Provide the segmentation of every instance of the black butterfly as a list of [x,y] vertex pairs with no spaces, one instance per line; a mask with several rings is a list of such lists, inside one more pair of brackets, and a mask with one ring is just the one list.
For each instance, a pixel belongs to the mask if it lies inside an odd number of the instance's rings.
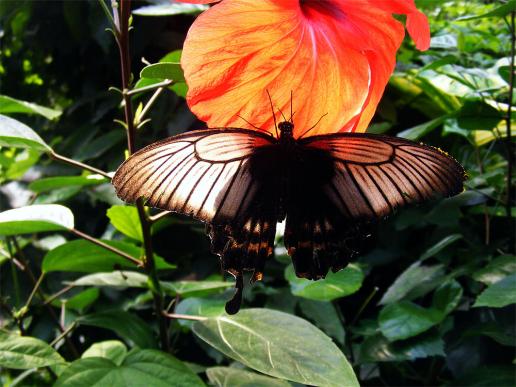
[[386,216],[400,206],[441,196],[452,196],[462,191],[465,172],[459,163],[441,150],[399,138],[363,133],[338,133],[294,139],[292,119],[279,123],[279,135],[239,128],[207,129],[181,134],[150,145],[135,153],[119,167],[113,179],[118,196],[129,203],[141,197],[151,206],[188,215],[207,223],[213,251],[221,257],[223,269],[236,277],[237,294],[226,306],[227,313],[236,313],[240,308],[243,285],[242,271],[253,271],[252,282],[262,279],[265,262],[273,253],[276,224],[286,218],[284,241],[298,277],[313,279],[324,278],[329,269],[336,271],[344,267],[355,252],[352,246],[357,237],[357,226]]

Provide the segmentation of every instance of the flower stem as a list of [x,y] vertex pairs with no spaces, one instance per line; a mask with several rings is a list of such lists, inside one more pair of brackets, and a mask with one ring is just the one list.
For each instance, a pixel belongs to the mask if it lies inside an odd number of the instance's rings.
[[89,171],[103,176],[110,180],[112,178],[108,173],[101,170],[75,160],[66,157],[56,153],[53,150],[49,155],[52,159],[80,168],[84,169]]
[[[117,42],[119,52],[121,69],[122,91],[124,106],[125,123],[127,130],[127,140],[129,155],[136,151],[135,142],[136,133],[131,98],[129,88],[130,88],[131,66],[129,48],[129,24],[131,0],[120,0],[118,11],[119,19]],[[168,320],[162,315],[163,307],[163,294],[156,272],[151,235],[151,224],[146,214],[143,201],[140,197],[136,202],[139,218],[142,228],[144,251],[143,266],[151,282],[155,313],[158,319],[161,345],[163,350],[169,351]]]

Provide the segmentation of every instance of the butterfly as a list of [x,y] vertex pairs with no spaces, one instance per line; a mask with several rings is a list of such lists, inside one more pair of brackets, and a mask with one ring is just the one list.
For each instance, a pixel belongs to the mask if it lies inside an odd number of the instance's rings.
[[236,294],[226,305],[226,311],[232,315],[240,309],[243,287],[243,271],[252,271],[251,282],[262,279],[266,261],[273,253],[277,223],[286,219],[284,242],[298,277],[316,280],[324,278],[330,269],[335,272],[346,266],[356,253],[354,245],[360,237],[360,225],[385,217],[400,207],[441,196],[449,197],[462,192],[466,174],[458,162],[441,150],[401,138],[365,133],[337,133],[294,138],[292,116],[276,125],[276,136],[262,131],[239,128],[216,128],[187,132],[152,144],[133,154],[117,170],[112,181],[118,196],[126,202],[134,202],[142,196],[147,205],[187,215],[206,223],[213,252],[221,257],[222,268],[236,278]]

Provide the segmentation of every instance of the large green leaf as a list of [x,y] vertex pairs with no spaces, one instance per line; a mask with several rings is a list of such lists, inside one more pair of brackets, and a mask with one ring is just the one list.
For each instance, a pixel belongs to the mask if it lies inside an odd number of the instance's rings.
[[0,213],[0,235],[11,235],[51,231],[61,231],[73,229],[74,225],[74,218],[72,212],[64,206],[51,204],[45,205],[35,205],[22,207],[6,211]]
[[43,139],[30,128],[24,124],[16,120],[6,116],[0,115],[0,146],[22,148],[28,148],[40,151],[47,152],[51,151],[51,148],[45,143]]
[[131,206],[116,205],[107,210],[107,215],[113,225],[117,230],[130,237],[138,241],[143,241],[142,229],[137,209],[135,206]]
[[80,324],[102,328],[114,331],[119,336],[130,343],[142,348],[156,348],[157,344],[153,332],[148,324],[138,317],[128,312],[121,310],[111,310],[87,315],[82,317],[78,320]]
[[41,340],[31,337],[24,337],[13,335],[9,335],[0,331],[0,367],[16,369],[27,369],[36,368],[65,363],[65,360],[60,356],[58,352],[45,342]]
[[111,386],[116,387],[120,386],[131,387],[151,386],[155,387],[180,386],[188,387],[193,386],[204,386],[202,380],[196,375],[183,363],[169,354],[155,350],[135,350],[129,353],[120,366],[107,358],[95,357],[80,359],[74,362],[62,373],[54,386],[59,387],[69,387]]
[[272,378],[270,377],[245,370],[231,367],[211,367],[206,370],[206,374],[212,385],[219,387],[288,387],[292,385],[284,380]]
[[127,354],[127,349],[124,343],[117,340],[109,340],[95,343],[88,348],[81,356],[81,358],[96,357],[104,358],[108,359],[112,361],[117,365],[121,365],[123,361]]
[[285,278],[289,281],[292,293],[297,296],[320,301],[329,301],[355,293],[361,286],[364,276],[362,270],[356,264],[350,264],[344,269],[336,273],[329,272],[325,279],[314,281],[296,277],[292,264],[285,269]]
[[37,114],[51,120],[58,117],[62,114],[61,110],[52,109],[33,103],[12,98],[4,95],[0,95],[0,113],[16,113]]
[[331,337],[335,339],[339,344],[343,345],[345,340],[345,333],[342,321],[341,320],[334,305],[330,302],[326,301],[316,301],[303,298],[299,300],[299,305],[304,315],[310,320],[315,323],[317,327],[318,327]]
[[340,350],[326,335],[313,325],[298,317],[281,312],[268,309],[248,309],[240,311],[236,316],[222,316],[210,318],[195,323],[193,327],[194,333],[209,344],[230,357],[257,371],[279,378],[286,379],[305,384],[331,386],[358,386],[358,382],[352,368]]
[[52,177],[40,179],[33,182],[29,184],[29,189],[35,192],[39,193],[61,188],[68,187],[81,187],[100,184],[104,183],[109,180],[104,177],[100,175],[94,174],[93,175],[81,176],[66,176]]
[[[180,302],[175,309],[175,313],[187,315],[210,317],[220,316],[225,314],[225,301],[221,299],[215,299],[191,297]],[[183,319],[179,319],[178,321],[180,325],[190,327],[193,325],[193,321]]]
[[142,78],[147,78],[164,80],[167,79],[172,80],[176,82],[185,82],[183,71],[181,67],[180,63],[170,62],[161,62],[159,63],[151,64],[142,69],[140,76]]
[[516,274],[512,274],[489,286],[479,295],[473,307],[482,307],[482,306],[499,308],[516,303]]
[[[122,268],[135,268],[134,264],[121,256],[102,247],[85,240],[78,239],[61,245],[47,253],[43,259],[42,268],[43,272],[62,271],[88,273],[107,272]],[[119,241],[105,240],[101,241],[138,259],[142,256],[141,248],[131,244]],[[156,269],[171,269],[176,266],[167,263],[160,256],[155,256]]]

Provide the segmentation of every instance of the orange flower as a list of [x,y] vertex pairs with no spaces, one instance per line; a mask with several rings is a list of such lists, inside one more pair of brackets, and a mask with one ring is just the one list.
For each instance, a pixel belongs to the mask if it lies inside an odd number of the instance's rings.
[[[190,29],[184,44],[182,64],[189,88],[187,101],[192,111],[210,127],[249,127],[239,116],[259,127],[274,133],[273,119],[267,95],[268,89],[275,105],[289,117],[291,90],[293,93],[295,136],[299,135],[327,114],[309,135],[347,131],[365,132],[395,65],[395,56],[404,36],[404,25],[392,17],[393,13],[407,15],[407,29],[421,51],[428,48],[430,36],[427,18],[414,6],[414,0],[223,0],[199,16]],[[214,1],[202,0],[186,0],[191,3],[209,3]]]

